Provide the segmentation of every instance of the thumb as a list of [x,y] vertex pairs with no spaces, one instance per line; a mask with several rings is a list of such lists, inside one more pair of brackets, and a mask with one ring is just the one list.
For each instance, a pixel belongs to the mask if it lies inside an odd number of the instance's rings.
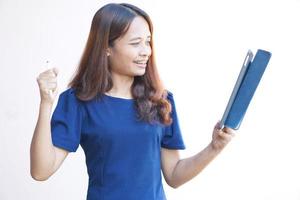
[[52,70],[55,74],[57,76],[59,72],[59,69],[55,67],[53,68],[52,69]]
[[53,96],[56,96],[58,93],[58,88],[57,86],[53,92]]
[[221,122],[220,120],[215,124],[214,129],[220,129],[221,127],[220,128]]

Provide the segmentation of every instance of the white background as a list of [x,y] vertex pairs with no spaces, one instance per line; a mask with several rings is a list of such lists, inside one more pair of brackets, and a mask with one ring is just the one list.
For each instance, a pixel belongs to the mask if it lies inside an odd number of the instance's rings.
[[[241,0],[181,1],[137,1],[126,1],[134,4],[145,10],[152,18],[154,25],[154,38],[158,67],[165,84],[174,94],[182,130],[187,149],[181,152],[182,158],[190,157],[202,150],[210,141],[213,126],[222,115],[246,53],[248,49],[255,50],[259,48],[271,51],[273,55],[248,110],[241,126],[234,139],[225,149],[201,174],[177,189],[173,189],[164,183],[166,193],[169,200],[180,200],[184,199],[195,200],[201,199],[210,200],[283,200],[300,200],[300,173],[299,88],[300,82],[299,78],[300,14],[300,1],[294,0],[277,1],[259,0],[245,1]],[[55,0],[49,1],[27,0],[0,0],[0,84],[1,90],[0,135],[0,200],[28,199],[33,200],[71,199],[76,200],[85,199],[87,190],[87,178],[84,153],[80,147],[75,154],[70,154],[61,167],[47,182],[35,182],[30,175],[29,148],[38,113],[39,103],[39,93],[36,77],[45,69],[44,64],[47,59],[51,60],[52,67],[57,67],[61,70],[58,79],[60,92],[66,89],[67,84],[76,68],[84,48],[93,15],[103,5],[111,1]]]

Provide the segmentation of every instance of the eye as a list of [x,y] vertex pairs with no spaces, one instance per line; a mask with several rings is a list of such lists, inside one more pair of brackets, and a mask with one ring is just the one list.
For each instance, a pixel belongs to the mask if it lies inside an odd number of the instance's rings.
[[138,45],[139,43],[140,42],[136,43],[131,43],[131,45]]

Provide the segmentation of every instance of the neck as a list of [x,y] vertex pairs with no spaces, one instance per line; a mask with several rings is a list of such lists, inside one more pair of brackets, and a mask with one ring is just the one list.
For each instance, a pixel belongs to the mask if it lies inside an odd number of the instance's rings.
[[105,93],[112,96],[127,98],[132,98],[131,89],[132,83],[133,85],[134,77],[122,75],[114,73],[112,73],[113,87],[112,89]]

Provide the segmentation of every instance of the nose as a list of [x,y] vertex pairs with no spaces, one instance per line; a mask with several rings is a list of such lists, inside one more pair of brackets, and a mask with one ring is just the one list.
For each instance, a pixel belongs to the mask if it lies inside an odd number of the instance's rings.
[[152,52],[152,50],[150,46],[142,46],[140,50],[140,56],[143,57],[150,57],[150,56]]

